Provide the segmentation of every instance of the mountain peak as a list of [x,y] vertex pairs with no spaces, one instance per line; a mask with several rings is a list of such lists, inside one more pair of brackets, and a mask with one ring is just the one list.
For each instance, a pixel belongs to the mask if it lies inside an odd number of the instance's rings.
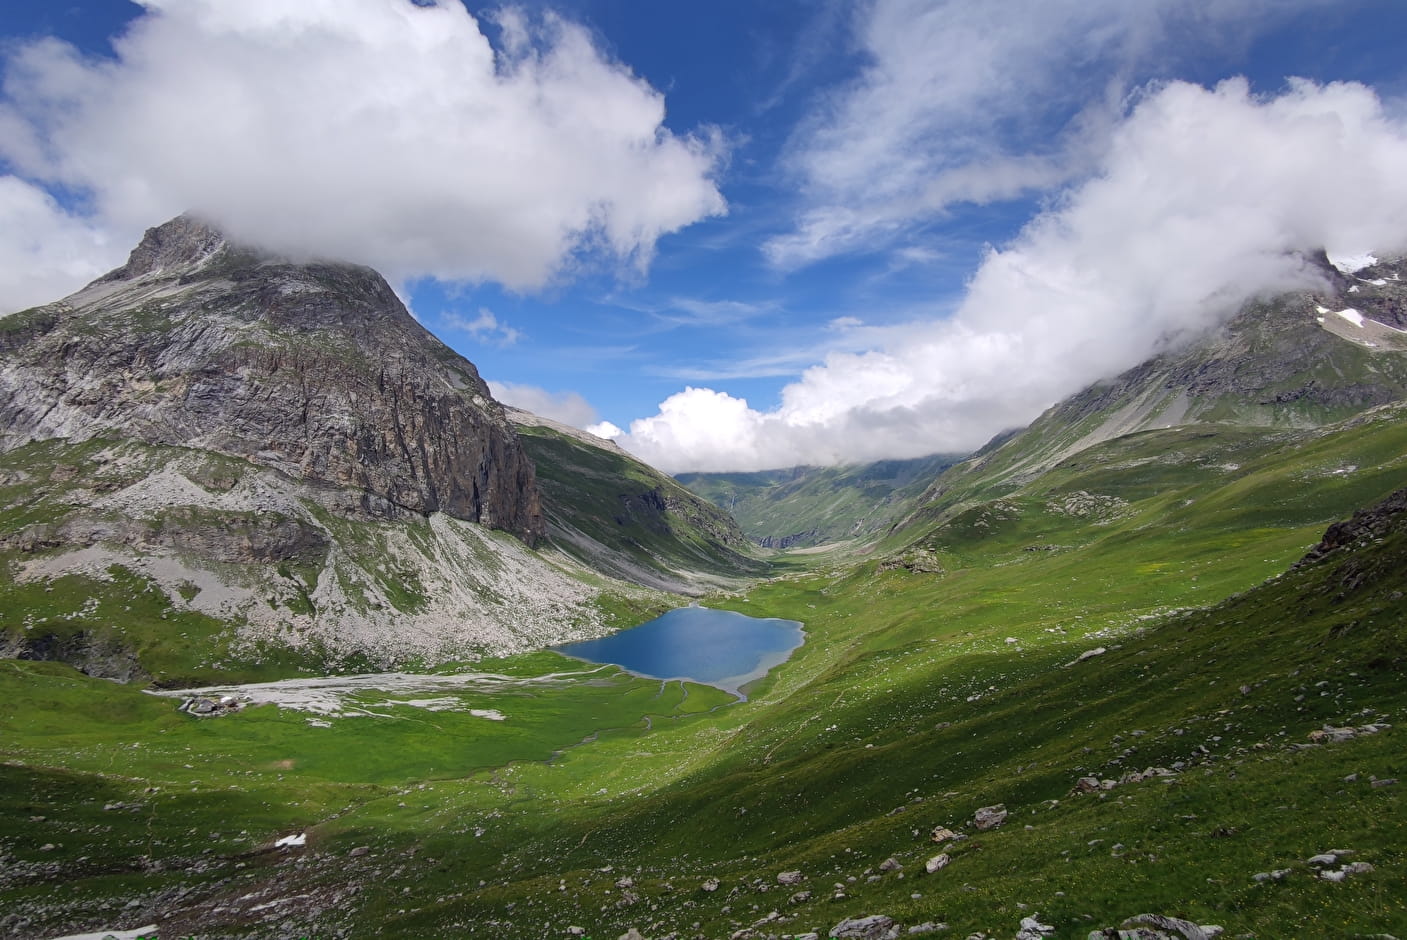
[[201,264],[230,245],[226,235],[211,224],[187,212],[160,225],[147,229],[141,241],[130,253],[126,264],[103,276],[99,281],[131,280],[151,273],[178,268],[187,268]]
[[9,332],[0,349],[0,452],[45,439],[129,438],[153,445],[202,449],[270,467],[293,479],[337,491],[358,512],[387,517],[437,513],[513,532],[531,544],[544,530],[533,469],[505,415],[472,364],[442,344],[413,319],[385,280],[371,268],[326,262],[297,263],[230,240],[209,222],[184,214],[147,232],[125,265],[59,304],[47,306]]

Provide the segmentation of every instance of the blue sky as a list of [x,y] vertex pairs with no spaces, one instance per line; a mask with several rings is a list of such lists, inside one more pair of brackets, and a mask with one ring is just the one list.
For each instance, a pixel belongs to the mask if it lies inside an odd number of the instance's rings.
[[1342,255],[1407,248],[1406,6],[1397,0],[874,0],[870,3],[585,1],[507,6],[400,0],[148,0],[18,0],[0,13],[5,84],[0,107],[0,295],[0,310],[57,298],[117,262],[144,228],[188,208],[278,250],[345,257],[381,268],[428,328],[475,363],[504,400],[609,434],[665,470],[744,469],[969,450],[1091,381],[1129,367],[1179,334],[1208,325],[1255,292],[1310,283],[1294,253],[1324,246]]

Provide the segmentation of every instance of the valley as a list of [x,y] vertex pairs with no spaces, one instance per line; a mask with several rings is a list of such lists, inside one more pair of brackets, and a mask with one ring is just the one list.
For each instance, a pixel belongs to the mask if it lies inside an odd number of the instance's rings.
[[[497,530],[443,496],[460,466],[427,458],[416,475],[390,456],[373,477],[334,481],[316,453],[296,465],[228,436],[171,437],[180,408],[157,394],[174,354],[144,358],[151,375],[83,425],[88,400],[33,350],[83,305],[23,319],[5,347],[11,384],[31,381],[68,418],[41,434],[45,416],[0,456],[3,627],[0,706],[0,936],[48,937],[151,926],[163,937],[720,938],[1110,936],[1139,914],[1179,919],[1203,935],[1372,937],[1406,932],[1402,728],[1407,727],[1407,418],[1401,352],[1360,346],[1315,322],[1314,307],[1338,303],[1330,286],[1249,307],[1219,333],[1077,395],[969,457],[792,475],[804,492],[768,533],[745,526],[609,443],[530,415],[476,403],[524,487],[496,510]],[[607,633],[688,603],[803,624],[806,641],[738,696],[712,686],[583,663],[549,647]],[[267,275],[315,293],[300,267],[229,251],[200,231],[195,253],[141,275],[124,290],[218,293],[233,264],[245,293]],[[475,400],[469,366],[408,338],[403,356],[450,363],[464,392],[425,412],[435,418]],[[740,498],[783,485],[768,478],[689,481],[715,498],[725,484]],[[116,314],[102,281],[108,320],[153,344],[163,330]],[[827,532],[779,551],[748,542],[784,530]],[[1302,340],[1316,344],[1313,368],[1286,371]],[[346,432],[309,415],[311,440]],[[237,308],[260,331],[268,318]]]

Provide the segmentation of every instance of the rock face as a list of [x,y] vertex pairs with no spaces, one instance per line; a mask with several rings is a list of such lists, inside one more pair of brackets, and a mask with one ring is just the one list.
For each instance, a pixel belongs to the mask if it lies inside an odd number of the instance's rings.
[[1379,539],[1403,525],[1403,514],[1407,512],[1407,488],[1396,491],[1375,506],[1355,512],[1351,519],[1332,524],[1326,531],[1321,541],[1311,549],[1296,567],[1312,564],[1341,549]]
[[534,472],[508,420],[471,363],[451,351],[415,322],[381,276],[368,268],[335,263],[297,263],[233,244],[215,229],[184,215],[149,231],[124,265],[63,301],[0,318],[0,452],[37,440],[116,437],[214,451],[268,466],[301,481],[356,492],[361,511],[375,517],[439,513],[509,531],[531,544],[545,531]]

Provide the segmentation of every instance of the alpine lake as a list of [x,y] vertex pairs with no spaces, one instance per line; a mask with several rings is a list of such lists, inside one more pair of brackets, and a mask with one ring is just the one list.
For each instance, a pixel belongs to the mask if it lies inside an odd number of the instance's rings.
[[616,665],[632,673],[662,680],[686,680],[716,687],[746,699],[745,686],[765,676],[769,670],[787,660],[793,651],[805,641],[803,625],[797,621],[772,618],[756,618],[735,612],[698,606],[673,609],[653,620],[599,639],[577,642],[556,647],[558,652],[587,662]]

